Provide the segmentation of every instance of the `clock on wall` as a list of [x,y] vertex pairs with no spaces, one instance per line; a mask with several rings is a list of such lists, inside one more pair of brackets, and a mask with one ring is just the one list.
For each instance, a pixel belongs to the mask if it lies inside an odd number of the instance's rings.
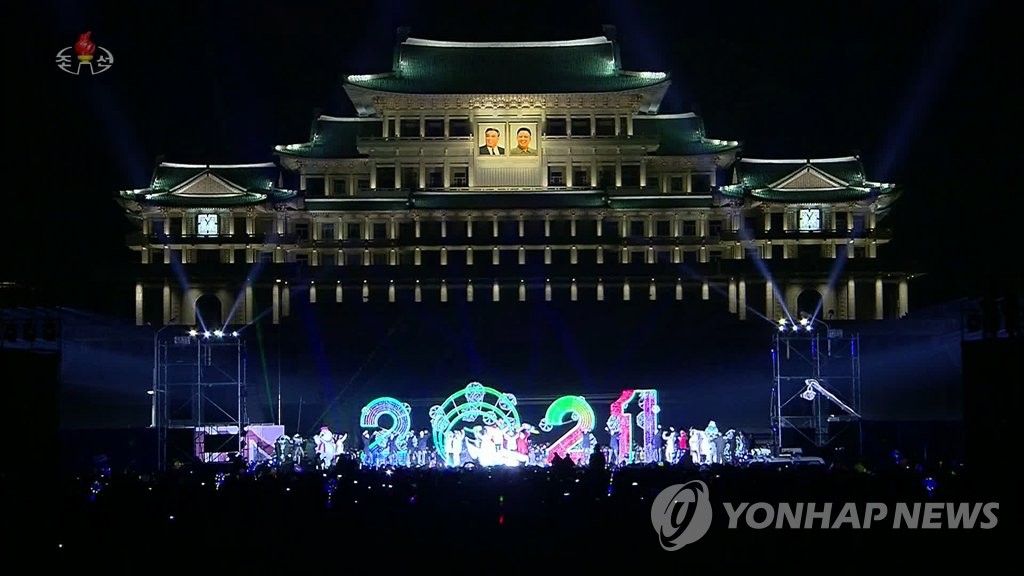
[[218,215],[214,214],[199,214],[197,217],[197,235],[218,235]]
[[799,212],[799,231],[817,231],[821,229],[821,224],[820,219],[821,211],[818,209],[801,209]]

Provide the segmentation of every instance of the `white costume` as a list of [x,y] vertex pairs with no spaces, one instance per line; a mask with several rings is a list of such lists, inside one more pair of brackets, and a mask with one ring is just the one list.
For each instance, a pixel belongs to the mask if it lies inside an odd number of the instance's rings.
[[322,426],[319,433],[314,437],[316,444],[316,451],[319,457],[320,465],[322,469],[326,469],[333,465],[337,455],[337,447],[334,435],[327,426]]

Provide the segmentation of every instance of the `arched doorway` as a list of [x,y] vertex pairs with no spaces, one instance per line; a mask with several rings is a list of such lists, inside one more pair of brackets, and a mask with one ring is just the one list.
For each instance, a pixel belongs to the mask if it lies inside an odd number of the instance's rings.
[[821,308],[823,298],[817,290],[813,289],[805,289],[798,294],[797,303],[797,310],[801,315],[806,313],[809,316],[813,316],[822,317],[822,312]]
[[213,295],[203,295],[196,300],[196,320],[199,325],[211,330],[222,327],[223,321],[221,303],[218,297]]

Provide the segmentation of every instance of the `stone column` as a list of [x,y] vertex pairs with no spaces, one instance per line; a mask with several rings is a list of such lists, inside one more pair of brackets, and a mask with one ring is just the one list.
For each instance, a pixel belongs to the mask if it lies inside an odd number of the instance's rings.
[[171,292],[169,284],[165,282],[162,288],[162,315],[163,325],[168,325],[171,320]]
[[881,278],[875,278],[875,320],[884,320],[883,283]]
[[285,282],[282,291],[281,300],[282,298],[282,315],[286,317],[290,315],[290,288],[287,282]]
[[603,281],[599,278],[596,288],[596,301],[604,301],[604,288]]
[[143,302],[143,297],[144,293],[143,284],[140,282],[136,282],[135,291],[135,322],[138,327],[144,325]]
[[709,284],[707,280],[702,282],[701,292],[702,292],[701,298],[705,301],[709,300]]
[[683,287],[681,279],[677,279],[675,290],[675,300],[679,301],[683,300]]
[[899,280],[898,289],[898,317],[901,318],[908,314],[909,310],[909,290],[907,278],[903,278]]
[[769,279],[765,285],[765,315],[771,320],[777,320],[778,316],[775,309],[775,301],[773,283]]
[[856,281],[851,277],[847,282],[847,311],[846,320],[856,320]]
[[735,278],[730,278],[728,285],[728,303],[729,311],[732,315],[737,313],[737,284]]
[[337,281],[335,291],[335,303],[343,303],[343,288],[340,282],[341,281]]
[[746,320],[746,310],[747,306],[746,301],[746,286],[745,279],[741,278],[738,282],[738,315],[740,320]]
[[628,278],[623,281],[624,282],[622,290],[622,297],[624,301],[630,301],[630,286]]

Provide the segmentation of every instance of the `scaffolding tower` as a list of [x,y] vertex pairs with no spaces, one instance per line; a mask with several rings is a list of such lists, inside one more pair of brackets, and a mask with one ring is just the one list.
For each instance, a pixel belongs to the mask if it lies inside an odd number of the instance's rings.
[[[861,427],[861,394],[860,341],[858,335],[845,335],[841,329],[833,329],[819,320],[805,319],[795,323],[781,322],[773,338],[772,352],[773,368],[773,385],[771,407],[771,421],[775,453],[782,452],[798,443],[801,438],[819,449],[827,446],[852,427],[856,427],[859,451]],[[815,328],[820,325],[825,328],[824,333]]]
[[236,333],[190,331],[184,334],[161,336],[162,328],[154,337],[154,359],[152,419],[157,432],[157,469],[164,471],[168,461],[169,437],[177,431],[190,434],[191,446],[175,444],[173,457],[189,461],[196,459],[211,461],[208,455],[245,454],[245,431],[248,424],[246,382],[246,357],[244,340]]

